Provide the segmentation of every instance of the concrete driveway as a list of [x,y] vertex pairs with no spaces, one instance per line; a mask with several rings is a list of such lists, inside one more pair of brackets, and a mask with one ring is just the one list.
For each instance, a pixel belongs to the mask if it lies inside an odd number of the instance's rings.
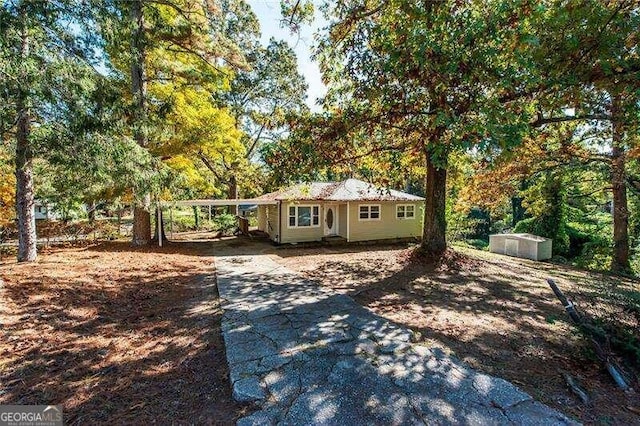
[[413,332],[379,317],[355,303],[351,298],[320,287],[297,273],[279,265],[265,254],[216,256],[217,282],[224,312],[222,326],[234,395],[238,401],[254,401],[260,410],[238,421],[239,425],[281,424],[286,425],[313,424],[333,425],[412,424],[509,424],[528,425],[575,424],[562,414],[538,402],[509,382],[477,372],[439,351],[412,342]]

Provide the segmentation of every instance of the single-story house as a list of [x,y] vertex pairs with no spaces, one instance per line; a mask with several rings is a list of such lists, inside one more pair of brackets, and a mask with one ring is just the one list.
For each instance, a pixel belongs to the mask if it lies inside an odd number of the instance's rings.
[[348,242],[418,238],[422,235],[424,208],[424,198],[399,191],[380,188],[357,179],[349,179],[339,182],[316,182],[299,184],[255,198],[258,208],[257,215],[258,229],[268,234],[271,239],[278,243],[291,243],[315,241],[326,239],[343,239]]
[[52,208],[52,205],[40,200],[36,199],[34,203],[34,214],[36,220],[60,220],[60,214]]

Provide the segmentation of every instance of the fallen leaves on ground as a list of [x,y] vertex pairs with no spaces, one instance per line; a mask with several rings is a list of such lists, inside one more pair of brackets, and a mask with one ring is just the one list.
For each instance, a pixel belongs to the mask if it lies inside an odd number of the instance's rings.
[[0,298],[0,404],[63,404],[65,423],[72,424],[118,423],[159,424],[182,423],[233,424],[244,409],[232,400],[222,339],[220,333],[220,311],[212,278],[213,262],[205,244],[174,244],[164,247],[132,248],[128,243],[116,242],[78,248],[52,249],[40,255],[38,262],[30,264],[2,263]]

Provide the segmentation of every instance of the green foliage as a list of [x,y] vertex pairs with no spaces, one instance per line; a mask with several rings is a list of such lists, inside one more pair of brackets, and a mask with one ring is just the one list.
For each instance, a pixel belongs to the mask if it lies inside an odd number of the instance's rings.
[[[78,113],[85,117],[92,106],[85,101],[95,89],[96,81],[100,79],[93,68],[97,63],[93,49],[96,45],[87,28],[93,24],[92,10],[82,6],[77,2],[68,0],[35,1],[29,0],[7,0],[0,7],[0,68],[2,75],[0,82],[0,93],[2,104],[0,108],[0,138],[4,143],[13,132],[21,104],[28,110],[32,120],[32,131],[30,137],[36,152],[43,152],[50,148],[48,143],[66,131],[67,117],[71,114]],[[79,134],[89,123],[85,122],[71,129]],[[21,50],[24,42],[28,48]]]
[[[532,123],[543,135],[558,123],[590,119],[588,130],[559,128],[598,145],[588,153],[570,149],[575,140],[565,135],[545,140],[520,168],[516,160],[511,170],[520,180],[514,183],[509,172],[496,179],[492,194],[474,206],[504,210],[505,199],[519,196],[519,184],[539,172],[534,165],[539,153],[553,167],[600,162],[605,165],[608,136],[605,123],[613,94],[623,94],[625,119],[637,115],[637,74],[640,64],[637,48],[637,29],[640,17],[633,3],[587,1],[578,4],[558,2],[514,2],[508,1],[468,2],[446,1],[418,2],[395,1],[355,3],[341,0],[324,6],[330,25],[319,41],[318,55],[324,79],[329,85],[324,112],[305,117],[295,123],[291,137],[278,145],[265,147],[265,158],[278,184],[291,177],[309,180],[320,176],[368,173],[377,182],[399,182],[398,176],[404,174],[405,182],[416,178],[422,171],[414,165],[423,162],[426,154],[440,168],[451,164],[446,160],[471,149],[484,155],[490,163],[533,133]],[[554,224],[553,211],[537,211],[533,202],[531,228],[556,238],[556,249],[565,254],[570,248],[563,215]],[[583,213],[589,210],[595,185],[574,179],[570,184],[580,195],[571,199]],[[451,238],[463,234],[462,215],[449,218]],[[549,153],[563,150],[565,156],[555,159]],[[447,214],[457,214],[447,204]],[[564,198],[561,209],[568,207]]]
[[596,235],[590,237],[590,240],[584,244],[581,252],[577,257],[573,259],[573,263],[578,267],[590,270],[601,271],[607,271],[611,262],[611,248],[612,244],[610,240]]
[[[123,107],[118,111],[125,120],[122,133],[146,150],[154,167],[156,185],[149,187],[130,187],[134,195],[152,194],[156,197],[170,198],[169,191],[180,197],[212,197],[221,193],[201,159],[203,155],[219,158],[231,163],[244,156],[244,148],[240,142],[241,134],[235,127],[236,121],[228,109],[216,101],[216,96],[229,90],[234,70],[248,68],[241,47],[243,32],[257,32],[257,23],[250,20],[250,9],[243,1],[231,0],[220,2],[194,2],[186,0],[172,0],[160,2],[145,0],[122,2],[115,0],[96,0],[107,59],[106,64],[123,101]],[[131,67],[138,69],[146,85],[140,89]],[[141,9],[142,26],[131,22],[137,7]],[[232,27],[238,37],[238,44],[228,34]]]
[[[8,152],[14,148],[17,117],[26,110],[30,118],[29,150],[35,155],[36,194],[68,213],[84,203],[106,202],[131,203],[147,193],[159,197],[233,196],[237,187],[244,196],[257,195],[266,185],[279,185],[290,180],[338,180],[352,176],[422,194],[427,160],[448,172],[446,208],[449,240],[485,239],[489,224],[492,232],[504,231],[517,208],[511,209],[508,201],[523,198],[528,218],[519,222],[515,230],[554,238],[554,251],[585,267],[604,269],[612,247],[610,201],[612,120],[623,123],[620,148],[627,151],[631,243],[636,250],[640,240],[640,169],[637,163],[638,105],[640,59],[637,46],[640,15],[634,2],[515,2],[506,0],[415,2],[401,0],[354,2],[339,0],[323,5],[329,27],[319,35],[316,55],[329,90],[322,113],[311,114],[305,106],[306,83],[298,71],[296,54],[286,43],[274,40],[261,46],[258,19],[244,0],[199,1],[181,0],[88,0],[6,0],[0,8],[0,140]],[[314,14],[313,1],[282,0],[283,21],[295,31]],[[2,150],[0,171],[8,183],[0,189],[1,224],[12,219],[11,170],[17,162]],[[210,226],[228,233],[236,221],[218,215]],[[469,183],[483,174],[490,175],[483,190]],[[134,66],[147,87],[136,91]],[[131,20],[137,5],[142,13],[140,24]],[[581,117],[588,117],[587,125],[565,124]],[[611,110],[613,98],[621,102],[614,118]],[[257,158],[262,152],[269,174]]]
[[280,5],[281,5],[282,25],[289,27],[292,32],[296,32],[299,31],[301,25],[312,22],[314,11],[314,3],[310,0],[281,0]]
[[[266,154],[267,162],[276,173],[303,172],[309,177],[315,170],[340,165],[338,169],[352,172],[374,163],[375,181],[397,181],[396,176],[411,169],[422,172],[415,164],[424,166],[426,150],[438,166],[444,166],[451,151],[468,149],[475,145],[517,143],[528,119],[521,107],[515,112],[499,101],[506,89],[513,90],[513,81],[508,77],[517,71],[506,61],[513,53],[521,28],[511,28],[511,22],[527,19],[519,7],[496,1],[489,6],[496,12],[487,16],[485,4],[452,1],[419,3],[398,1],[362,5],[340,1],[326,7],[326,14],[332,24],[320,41],[318,56],[324,78],[330,85],[323,113],[305,117],[296,123],[291,138],[278,147],[271,147]],[[456,25],[451,25],[451,16],[456,16]]]
[[[196,218],[193,210],[181,210],[179,209],[174,212],[172,223],[173,228],[166,229],[174,232],[199,231],[210,231],[219,232],[225,236],[232,235],[237,228],[237,219],[235,215],[226,213],[216,213],[209,221],[205,216],[200,209],[198,212],[199,219],[196,227]],[[168,218],[165,214],[165,224]]]
[[561,175],[554,173],[546,173],[536,184],[531,186],[524,191],[525,198],[523,203],[532,217],[522,220],[516,224],[514,231],[518,233],[529,233],[553,239],[553,254],[565,256],[569,253],[570,241],[566,221],[566,190]]
[[511,221],[509,217],[507,220],[503,219],[495,219],[495,217],[491,224],[490,230],[490,234],[505,233],[510,230],[510,227]]
[[566,226],[559,226],[559,225],[554,217],[550,215],[546,215],[538,217],[525,219],[519,222],[514,229],[514,233],[529,233],[553,239],[553,253],[559,255],[563,256],[568,254],[570,245],[569,236],[566,230]]
[[[613,242],[611,229],[612,223],[612,217],[610,212],[602,212],[592,213],[586,219],[581,216],[574,217],[567,223],[567,229],[570,240],[570,249],[568,257],[573,264],[581,268],[599,271],[605,271],[609,269],[611,262],[612,250]],[[571,216],[576,216],[574,211]]]
[[195,217],[191,214],[184,214],[179,211],[174,211],[173,216],[167,231],[176,232],[183,232],[196,230],[195,221]]
[[488,243],[488,221],[486,217],[475,217],[471,214],[463,212],[447,210],[447,241],[465,241],[473,245],[477,245],[479,241],[484,241],[485,247]]
[[237,71],[228,92],[218,94],[219,102],[228,106],[234,117],[237,129],[242,131],[241,141],[244,148],[243,154],[232,159],[203,152],[203,161],[220,182],[229,185],[229,197],[233,198],[234,184],[244,196],[253,195],[263,187],[265,182],[263,168],[255,163],[265,144],[277,145],[288,134],[290,117],[304,113],[307,109],[305,102],[307,85],[302,75],[298,72],[295,51],[284,42],[271,39],[267,46],[261,46],[255,35],[244,42],[244,54],[251,69]]
[[452,240],[453,245],[462,247],[471,248],[479,250],[488,250],[489,244],[488,240],[478,239],[467,239],[463,240]]
[[224,235],[231,235],[237,228],[237,219],[235,215],[229,214],[219,214],[212,218],[212,221],[214,230],[221,232]]

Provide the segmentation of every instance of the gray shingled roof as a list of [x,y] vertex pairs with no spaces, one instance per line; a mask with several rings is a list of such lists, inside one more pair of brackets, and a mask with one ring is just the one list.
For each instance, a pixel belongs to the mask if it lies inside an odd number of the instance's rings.
[[316,200],[339,201],[411,201],[424,200],[424,198],[403,192],[391,189],[379,188],[369,183],[356,179],[349,179],[339,182],[314,182],[297,184],[272,193],[265,194],[256,198],[256,200],[271,200],[275,201],[284,200]]

